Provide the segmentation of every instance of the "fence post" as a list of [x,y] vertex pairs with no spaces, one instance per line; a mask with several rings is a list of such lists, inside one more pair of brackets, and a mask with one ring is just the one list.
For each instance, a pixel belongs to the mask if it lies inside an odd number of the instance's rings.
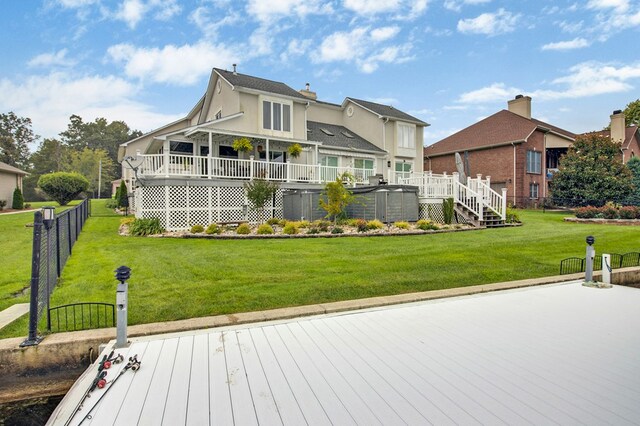
[[43,216],[41,211],[34,212],[34,224],[32,257],[31,286],[30,302],[29,325],[29,330],[27,339],[21,343],[21,347],[37,345],[43,338],[37,335],[38,317],[38,299],[39,291],[40,269],[41,246],[43,222]]

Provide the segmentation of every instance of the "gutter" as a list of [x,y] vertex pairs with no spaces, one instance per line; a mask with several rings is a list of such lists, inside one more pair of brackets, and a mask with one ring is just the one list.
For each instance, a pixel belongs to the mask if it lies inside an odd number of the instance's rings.
[[[483,150],[498,147],[508,146],[522,143],[526,142],[526,139],[522,139],[520,140],[511,141],[507,142],[503,142],[495,144],[487,145],[481,147],[469,148],[464,149],[470,152]],[[425,154],[423,158],[428,160],[436,157],[454,154],[460,151],[459,150],[448,151],[440,153],[436,153],[435,155],[431,155]]]

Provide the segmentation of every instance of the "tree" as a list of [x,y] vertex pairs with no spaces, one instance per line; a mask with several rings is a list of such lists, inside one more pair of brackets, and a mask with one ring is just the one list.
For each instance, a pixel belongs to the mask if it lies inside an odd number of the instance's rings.
[[118,189],[117,190],[116,200],[119,208],[128,208],[129,206],[128,190],[126,184],[124,180],[122,180],[120,185]]
[[38,187],[61,206],[67,205],[71,201],[83,192],[87,190],[89,186],[88,180],[83,176],[77,173],[58,172],[41,176],[38,182]]
[[345,182],[354,182],[354,177],[348,173],[345,172],[337,177],[335,181],[326,184],[319,200],[319,206],[327,212],[326,218],[333,218],[334,224],[336,223],[337,219],[345,210],[348,205],[355,201],[356,198],[350,190],[345,187]]
[[[106,194],[111,190],[111,181],[115,179],[117,167],[106,151],[101,149],[95,149],[85,148],[80,151],[70,151],[68,163],[64,167],[64,171],[71,172],[76,172],[86,177],[89,182],[89,190],[94,193],[97,193],[99,181],[101,183],[100,188],[101,193]],[[100,171],[102,175],[100,178]]]
[[279,187],[276,183],[268,181],[264,179],[256,179],[244,184],[246,195],[253,208],[257,213],[259,222],[263,223],[263,212],[266,202],[272,199]]
[[13,112],[0,114],[0,161],[22,169],[29,169],[29,145],[40,137],[33,133],[31,127],[32,123],[30,118],[16,116]]
[[629,204],[640,206],[640,158],[636,157],[632,157],[627,163],[627,166],[631,172],[632,176],[632,181],[634,189],[628,201]]
[[625,200],[633,190],[630,170],[623,164],[620,149],[620,143],[613,142],[608,137],[592,134],[577,139],[560,162],[558,172],[554,173],[551,189],[551,195],[555,204],[574,207],[590,205],[599,206],[603,205],[608,201],[620,202]]
[[24,200],[22,192],[20,188],[16,187],[13,193],[12,208],[18,210],[20,210],[24,208]]
[[24,195],[27,200],[36,200],[43,199],[41,194],[36,191],[38,179],[42,175],[59,171],[63,171],[68,163],[69,152],[69,148],[63,144],[60,140],[47,138],[41,143],[36,151],[31,155],[30,160],[31,165],[30,174],[24,178],[23,183]]
[[634,125],[640,127],[640,99],[638,99],[632,102],[631,102],[626,106],[624,110],[625,118],[625,122],[626,126]]
[[86,148],[93,150],[100,149],[106,151],[113,162],[117,162],[117,154],[119,145],[141,135],[140,131],[130,129],[128,125],[122,121],[114,121],[110,123],[104,118],[96,118],[94,122],[85,123],[81,117],[77,115],[72,115],[66,131],[60,133],[63,142],[69,147],[75,150],[80,151]]

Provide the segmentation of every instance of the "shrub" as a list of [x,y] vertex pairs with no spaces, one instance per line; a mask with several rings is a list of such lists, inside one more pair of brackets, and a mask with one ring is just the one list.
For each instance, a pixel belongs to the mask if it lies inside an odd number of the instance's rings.
[[136,236],[143,236],[157,234],[164,232],[164,230],[158,218],[139,218],[132,221],[129,228],[130,234]]
[[619,217],[622,219],[633,219],[640,218],[640,209],[634,206],[623,206],[625,207],[621,207],[618,211]]
[[515,208],[511,206],[508,206],[507,209],[505,217],[505,222],[508,223],[519,223],[521,222],[518,214],[517,213]]
[[120,185],[117,191],[117,195],[116,200],[118,209],[119,208],[128,208],[129,206],[128,190],[126,184],[124,180],[122,180]]
[[606,205],[601,208],[601,212],[602,216],[606,219],[617,219],[618,217],[618,209],[616,205],[610,202],[609,201]]
[[256,233],[260,235],[267,235],[275,233],[271,225],[265,223],[259,226]]
[[264,179],[255,179],[244,184],[246,195],[251,205],[252,209],[256,211],[260,224],[263,220],[265,204],[273,199],[279,187],[277,183],[268,181]]
[[429,220],[425,220],[421,219],[423,220],[419,220],[416,222],[416,226],[418,229],[425,230],[437,230],[441,228],[436,224]]
[[366,232],[368,228],[367,227],[367,221],[363,219],[356,219],[354,223],[354,225],[357,229],[358,232]]
[[588,206],[584,207],[575,208],[574,213],[577,218],[586,218],[584,219],[594,218],[600,213],[600,209],[596,207],[591,206]]
[[222,230],[216,223],[210,223],[205,230],[205,233],[209,235],[218,234],[219,234],[223,231]]
[[58,172],[42,175],[38,181],[38,187],[61,206],[66,205],[80,194],[88,189],[89,183],[85,177],[77,173]]
[[335,227],[332,228],[331,233],[332,234],[343,234],[344,232],[344,230],[340,227],[335,226]]
[[272,226],[276,225],[280,225],[281,220],[277,218],[270,218],[266,223]]
[[327,232],[329,231],[329,227],[331,224],[331,222],[326,220],[317,220],[313,222],[313,226],[317,228],[320,232]]
[[121,218],[120,223],[122,225],[129,225],[135,221],[135,219],[136,218],[132,217]]
[[297,224],[296,222],[287,222],[283,229],[283,233],[289,235],[293,235],[298,233],[298,229]]
[[0,211],[2,211],[7,204],[7,201],[5,200],[0,200]]
[[381,221],[377,220],[372,220],[367,223],[367,229],[372,230],[382,229],[384,228],[384,224]]
[[319,228],[315,227],[310,227],[307,231],[306,233],[309,234],[319,234],[321,232]]
[[306,220],[300,220],[302,221],[298,221],[297,224],[298,228],[308,228],[310,226],[310,222]]
[[399,229],[408,230],[409,228],[409,223],[404,221],[394,222],[394,226]]
[[117,200],[113,199],[108,199],[105,203],[105,207],[109,209],[116,209],[118,206]]
[[24,209],[29,209],[33,206],[29,203],[25,203],[24,205]]
[[16,187],[13,193],[13,199],[12,208],[18,210],[22,210],[24,207],[24,200],[22,192],[18,187]]
[[241,223],[236,229],[236,233],[240,235],[247,235],[251,233],[251,229],[249,225],[246,223]]
[[444,220],[445,224],[451,224],[453,220],[454,212],[454,202],[453,198],[448,198],[443,201],[443,210]]
[[197,224],[192,226],[190,232],[193,234],[199,233],[203,233],[205,229],[203,225],[202,225]]

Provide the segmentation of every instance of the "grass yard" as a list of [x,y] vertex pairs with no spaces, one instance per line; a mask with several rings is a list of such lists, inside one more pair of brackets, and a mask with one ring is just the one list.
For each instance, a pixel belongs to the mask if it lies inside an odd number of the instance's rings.
[[[389,237],[274,240],[233,240],[171,239],[120,237],[117,233],[120,217],[92,217],[86,224],[63,273],[61,283],[53,295],[51,306],[83,301],[114,302],[116,285],[113,271],[120,265],[131,266],[129,323],[134,324],[181,319],[376,296],[457,287],[545,276],[558,274],[560,260],[570,256],[584,256],[586,235],[595,235],[597,251],[622,253],[640,250],[640,227],[564,223],[565,212],[519,211],[525,225],[521,227],[430,235]],[[26,335],[27,321],[23,318],[0,332],[0,337]],[[28,276],[28,271],[16,268],[15,272]],[[95,201],[92,213],[100,213]]]

